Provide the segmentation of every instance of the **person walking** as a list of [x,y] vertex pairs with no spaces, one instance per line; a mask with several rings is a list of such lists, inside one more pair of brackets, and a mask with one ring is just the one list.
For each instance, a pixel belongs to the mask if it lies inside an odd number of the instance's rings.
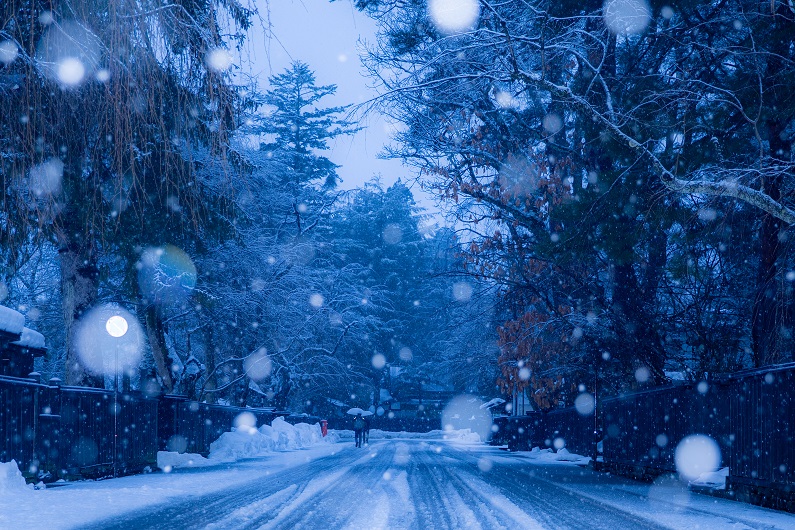
[[354,419],[353,425],[355,441],[355,447],[362,447],[362,443],[363,433],[365,426],[365,422],[363,418],[361,413],[358,413]]
[[367,417],[363,417],[364,424],[363,435],[363,444],[368,446],[369,442],[369,437],[371,425],[371,421],[369,416],[365,416]]

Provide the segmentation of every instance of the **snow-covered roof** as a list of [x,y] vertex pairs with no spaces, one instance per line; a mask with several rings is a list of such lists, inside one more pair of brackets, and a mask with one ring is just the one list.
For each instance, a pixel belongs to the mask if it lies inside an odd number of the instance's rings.
[[480,405],[480,409],[489,409],[496,406],[500,405],[506,402],[504,399],[500,398],[494,398],[487,402]]
[[13,344],[29,348],[40,349],[45,349],[45,337],[40,333],[27,327],[23,327],[20,340],[13,342]]
[[393,400],[393,398],[388,390],[389,389],[381,388],[380,391],[379,400],[380,402],[384,402]]
[[4,306],[0,306],[0,330],[5,331],[9,333],[18,335],[22,333],[24,328],[25,318],[22,314],[14,310]]
[[341,401],[331,398],[326,398],[328,402],[332,404],[333,405],[341,407],[349,407],[350,406]]

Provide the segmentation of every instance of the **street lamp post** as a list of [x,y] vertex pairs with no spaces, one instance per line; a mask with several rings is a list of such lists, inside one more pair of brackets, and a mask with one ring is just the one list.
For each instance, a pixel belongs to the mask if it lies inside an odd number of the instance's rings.
[[[119,413],[118,394],[119,362],[118,339],[114,343],[114,428],[113,459],[113,476],[117,478],[118,442],[118,415]],[[127,333],[128,329],[128,323],[125,318],[119,315],[113,315],[106,322],[105,328],[110,336],[119,339]]]

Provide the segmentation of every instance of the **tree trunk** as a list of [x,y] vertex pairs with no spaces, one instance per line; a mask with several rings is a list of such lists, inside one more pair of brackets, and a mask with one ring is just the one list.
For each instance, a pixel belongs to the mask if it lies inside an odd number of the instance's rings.
[[[780,300],[777,279],[782,221],[769,214],[765,214],[759,231],[760,247],[760,259],[752,317],[752,353],[754,366],[758,367],[780,361],[782,356],[780,331],[783,323],[778,308]],[[784,109],[790,108],[789,102],[791,87],[781,82],[769,82],[765,96],[772,112],[765,123],[771,164],[782,168],[791,162],[791,142],[784,137],[790,117],[784,113]],[[772,47],[767,64],[767,76],[777,80],[786,67],[782,58],[787,57],[791,46],[793,26],[786,3],[770,4],[776,15],[773,19],[774,23],[770,29]],[[775,201],[780,201],[783,181],[782,172],[772,172],[762,181],[761,189]]]
[[213,337],[212,325],[205,325],[204,330],[205,354],[204,361],[208,378],[203,388],[207,391],[205,401],[209,403],[215,403],[217,398],[214,391],[217,387],[217,379],[215,374],[216,366],[216,355]]
[[612,308],[615,324],[615,329],[621,354],[621,360],[627,370],[638,368],[638,361],[648,368],[650,375],[649,383],[656,384],[662,383],[666,379],[664,373],[665,353],[661,346],[661,342],[657,328],[648,316],[647,308],[643,304],[643,294],[639,288],[633,264],[630,260],[623,260],[613,265],[613,289]]
[[158,375],[162,381],[163,389],[169,393],[173,391],[174,385],[172,370],[173,361],[168,352],[165,337],[165,333],[161,316],[156,306],[150,304],[145,311],[146,331]]
[[84,313],[94,306],[98,297],[98,271],[94,256],[89,252],[81,252],[71,244],[61,248],[59,252],[60,262],[62,305],[62,310],[66,335],[66,348],[67,354],[64,378],[67,385],[80,386],[104,387],[104,380],[102,376],[89,373],[81,361],[76,346],[73,342],[75,326]]
[[[780,324],[777,312],[779,299],[776,279],[782,221],[769,214],[764,214],[759,233],[760,245],[760,259],[752,317],[752,349],[754,366],[758,367],[778,361],[780,357]],[[771,156],[775,159],[789,158],[789,147],[780,137],[784,125],[778,120],[771,120],[768,124],[768,132]],[[763,182],[763,189],[773,199],[777,201],[781,198],[782,175],[768,178]]]

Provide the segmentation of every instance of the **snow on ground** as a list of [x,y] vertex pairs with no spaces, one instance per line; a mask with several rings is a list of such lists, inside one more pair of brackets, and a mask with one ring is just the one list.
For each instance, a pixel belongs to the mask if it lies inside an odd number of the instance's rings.
[[[735,501],[699,494],[688,489],[688,482],[673,476],[662,476],[650,484],[608,474],[595,472],[567,460],[554,461],[552,450],[508,453],[496,447],[451,445],[452,449],[467,454],[478,462],[478,466],[485,475],[510,468],[521,470],[528,483],[532,482],[545,489],[546,494],[553,497],[565,492],[575,503],[585,505],[591,500],[604,509],[619,510],[655,525],[673,529],[686,528],[722,529],[779,528],[784,529],[795,528],[795,515]],[[725,470],[720,470],[714,474],[725,478]]]
[[369,448],[355,449],[349,441],[343,444],[322,443],[305,450],[269,453],[265,456],[201,468],[94,482],[81,482],[37,492],[21,484],[15,470],[4,467],[3,483],[14,492],[7,496],[0,489],[0,528],[46,527],[51,528],[83,527],[92,522],[120,530],[128,528],[161,528],[166,520],[173,528],[315,528],[475,528],[595,528],[613,530],[645,527],[730,529],[751,528],[795,528],[795,516],[689,492],[686,483],[669,477],[650,485],[577,466],[571,452],[543,450],[511,453],[482,444],[465,444],[442,440],[442,432],[375,441]]
[[26,528],[45,527],[54,529],[79,527],[127,512],[151,507],[155,505],[215,492],[234,487],[258,480],[263,480],[273,473],[335,454],[341,449],[334,444],[322,444],[310,449],[300,451],[273,453],[268,456],[236,463],[216,465],[210,468],[132,476],[102,481],[81,481],[41,490],[18,488],[13,493],[0,491],[0,528]]
[[[280,470],[297,466],[335,454],[340,450],[336,437],[322,437],[319,425],[298,424],[294,426],[279,418],[272,425],[246,432],[247,427],[240,427],[224,434],[213,444],[209,459],[197,454],[182,454],[171,452],[158,452],[158,467],[167,472],[125,477],[111,480],[58,483],[36,491],[31,484],[27,486],[15,462],[0,463],[0,528],[20,528],[45,526],[49,528],[74,528],[123,513],[148,507],[175,499],[211,493],[264,478]],[[183,472],[177,470],[181,468],[196,468]]]

